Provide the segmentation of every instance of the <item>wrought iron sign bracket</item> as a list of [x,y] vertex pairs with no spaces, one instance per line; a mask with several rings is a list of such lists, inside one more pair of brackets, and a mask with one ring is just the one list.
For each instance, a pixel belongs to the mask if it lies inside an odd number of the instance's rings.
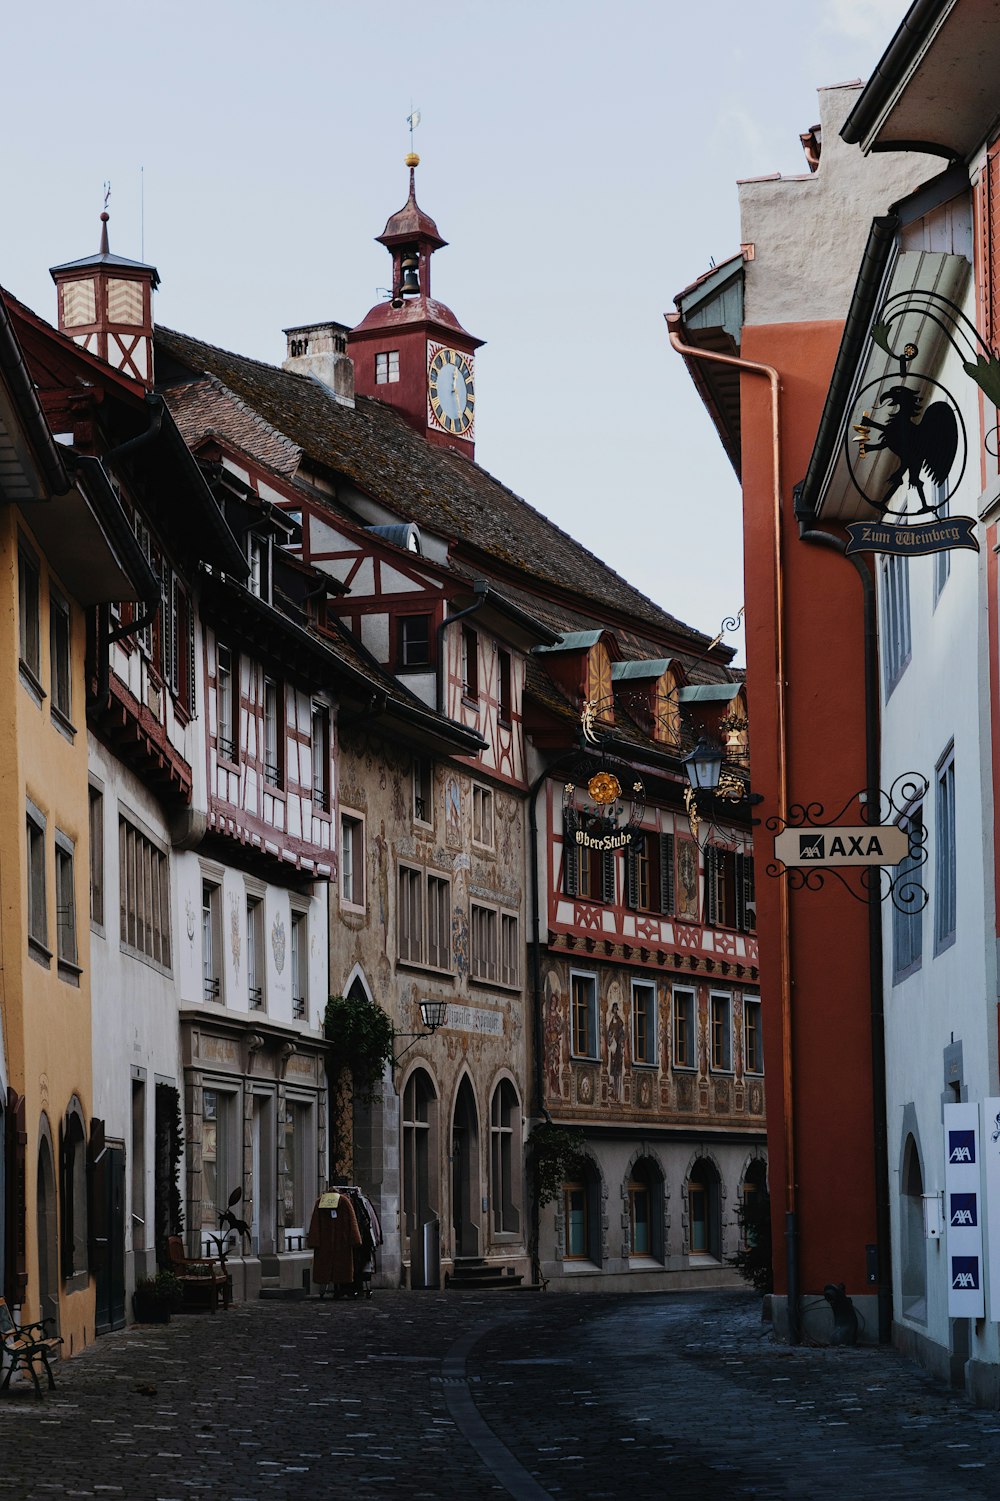
[[[877,804],[870,803],[865,789],[855,792],[836,814],[828,817],[822,803],[791,804],[787,819],[774,815],[765,820],[765,827],[776,836],[774,859],[765,867],[768,877],[787,878],[790,890],[819,891],[825,887],[827,876],[834,876],[854,898],[866,904],[888,900],[903,914],[918,914],[928,905],[928,892],[918,879],[918,873],[927,862],[926,828],[914,815],[928,792],[929,781],[919,773],[910,772],[899,775],[888,790],[879,789]],[[855,820],[848,821],[852,809],[857,809]]]

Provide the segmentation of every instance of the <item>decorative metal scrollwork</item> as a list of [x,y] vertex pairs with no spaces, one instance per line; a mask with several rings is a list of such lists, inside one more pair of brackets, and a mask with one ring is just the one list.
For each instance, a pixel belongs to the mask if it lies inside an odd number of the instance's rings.
[[927,833],[919,814],[930,783],[919,772],[900,773],[888,790],[879,789],[877,804],[869,802],[865,790],[853,794],[838,812],[828,817],[823,804],[815,802],[791,804],[786,818],[774,815],[765,820],[765,827],[776,835],[793,828],[815,828],[834,829],[843,824],[852,809],[857,809],[857,817],[850,822],[873,829],[894,824],[905,831],[909,842],[906,857],[894,866],[787,865],[777,858],[765,867],[767,876],[787,879],[790,891],[822,891],[828,877],[835,877],[852,896],[863,903],[891,900],[894,907],[903,914],[917,914],[926,907],[930,895],[917,876],[927,862]]

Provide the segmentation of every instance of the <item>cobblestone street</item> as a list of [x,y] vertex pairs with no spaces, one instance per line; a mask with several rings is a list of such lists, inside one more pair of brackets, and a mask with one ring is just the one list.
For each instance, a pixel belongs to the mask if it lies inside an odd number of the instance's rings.
[[1000,1415],[973,1410],[888,1350],[783,1349],[759,1322],[759,1302],[740,1293],[632,1297],[379,1293],[368,1303],[254,1303],[214,1317],[175,1317],[168,1327],[140,1326],[104,1338],[57,1370],[58,1389],[39,1402],[23,1387],[0,1404],[0,1496],[122,1496],[134,1501],[165,1501],[204,1493],[218,1501],[337,1496],[591,1498],[667,1495],[672,1498],[867,1498],[994,1497],[1000,1460]]

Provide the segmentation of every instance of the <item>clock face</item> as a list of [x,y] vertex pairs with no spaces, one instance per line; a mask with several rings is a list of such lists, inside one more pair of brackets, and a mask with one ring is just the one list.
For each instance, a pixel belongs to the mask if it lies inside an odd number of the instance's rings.
[[474,377],[471,360],[464,354],[446,347],[438,347],[431,355],[428,368],[428,391],[430,410],[434,424],[446,432],[466,436],[472,428],[475,408]]

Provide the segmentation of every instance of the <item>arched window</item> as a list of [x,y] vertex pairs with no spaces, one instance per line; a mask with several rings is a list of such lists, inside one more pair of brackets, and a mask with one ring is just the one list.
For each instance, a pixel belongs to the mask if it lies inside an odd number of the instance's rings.
[[491,1143],[491,1173],[490,1190],[493,1229],[495,1233],[519,1233],[521,1225],[521,1173],[520,1107],[515,1089],[510,1080],[501,1080],[494,1092],[491,1103],[490,1127]]
[[584,1260],[600,1266],[602,1255],[601,1232],[601,1187],[597,1172],[592,1162],[585,1158],[580,1160],[578,1175],[563,1184],[563,1255],[566,1260]]
[[663,1235],[663,1205],[664,1197],[663,1176],[657,1164],[649,1158],[641,1158],[633,1165],[627,1185],[629,1228],[629,1256],[637,1258],[651,1258],[662,1262],[664,1258]]
[[923,1179],[918,1148],[912,1134],[907,1137],[904,1153],[901,1179],[900,1216],[901,1308],[904,1316],[918,1322],[927,1323],[927,1288],[926,1247],[923,1218]]
[[693,1164],[687,1185],[689,1233],[688,1248],[691,1256],[709,1256],[721,1261],[720,1181],[717,1170],[708,1159],[700,1158]]
[[431,1162],[436,1146],[434,1139],[437,1120],[437,1097],[430,1075],[423,1068],[415,1068],[405,1083],[402,1102],[402,1207],[404,1234],[409,1240],[412,1286],[424,1286],[422,1241],[424,1225],[436,1216],[436,1209],[432,1203]]

